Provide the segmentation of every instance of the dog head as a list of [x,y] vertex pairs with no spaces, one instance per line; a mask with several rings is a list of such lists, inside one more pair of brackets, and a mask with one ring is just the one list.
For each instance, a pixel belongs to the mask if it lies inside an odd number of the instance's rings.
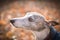
[[16,27],[19,28],[24,28],[32,30],[37,30],[35,31],[45,28],[44,24],[45,26],[45,21],[44,17],[40,14],[36,12],[28,12],[24,17],[18,18],[14,18],[9,21]]

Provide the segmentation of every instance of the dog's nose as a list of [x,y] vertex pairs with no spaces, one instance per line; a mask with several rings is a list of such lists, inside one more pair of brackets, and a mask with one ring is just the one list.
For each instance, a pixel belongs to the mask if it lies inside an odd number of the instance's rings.
[[10,20],[11,23],[13,24],[15,21],[14,20]]

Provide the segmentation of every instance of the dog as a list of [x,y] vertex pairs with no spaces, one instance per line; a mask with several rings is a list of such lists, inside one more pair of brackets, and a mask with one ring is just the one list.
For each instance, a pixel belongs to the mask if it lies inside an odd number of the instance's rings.
[[60,33],[59,33],[55,30],[53,26],[58,25],[59,25],[59,23],[54,21],[46,21],[44,16],[41,14],[37,12],[27,12],[25,16],[23,17],[17,18],[13,18],[9,21],[13,24],[14,27],[18,28],[22,28],[27,30],[31,30],[35,35],[36,36],[36,40],[60,40]]

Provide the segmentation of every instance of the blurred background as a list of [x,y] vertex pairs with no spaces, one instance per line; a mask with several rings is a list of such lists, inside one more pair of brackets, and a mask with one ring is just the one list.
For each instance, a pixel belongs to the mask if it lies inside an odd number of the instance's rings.
[[[0,27],[2,25],[6,25],[4,26],[3,26],[2,31],[6,26],[8,30],[8,27],[10,30],[9,21],[11,18],[20,17],[24,16],[26,13],[27,12],[31,11],[32,12],[39,12],[43,15],[45,16],[46,20],[50,21],[48,20],[57,21],[59,24],[60,22],[60,2],[56,0],[11,0],[13,1],[9,0],[1,0],[0,3]],[[60,25],[56,25],[55,27],[57,31],[60,31]]]

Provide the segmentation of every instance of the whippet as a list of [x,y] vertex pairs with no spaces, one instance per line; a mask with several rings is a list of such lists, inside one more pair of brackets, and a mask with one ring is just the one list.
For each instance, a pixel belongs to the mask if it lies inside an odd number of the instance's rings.
[[53,27],[53,26],[58,25],[58,23],[53,21],[48,22],[50,21],[47,22],[44,17],[44,16],[39,13],[35,12],[27,12],[27,13],[24,17],[16,18],[11,19],[10,22],[15,26],[13,27],[19,28],[23,28],[28,30],[32,30],[34,33],[36,37],[36,40],[60,40],[60,33],[57,32]]

